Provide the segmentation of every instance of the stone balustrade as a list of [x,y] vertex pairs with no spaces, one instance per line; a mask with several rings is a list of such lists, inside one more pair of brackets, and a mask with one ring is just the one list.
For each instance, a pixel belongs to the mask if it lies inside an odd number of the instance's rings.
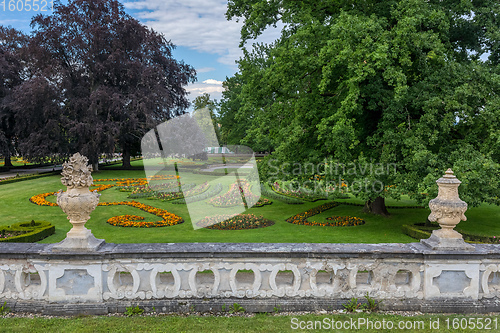
[[341,308],[341,304],[354,297],[361,299],[367,293],[373,298],[384,301],[385,309],[406,310],[467,312],[498,311],[497,303],[500,297],[500,253],[498,245],[475,245],[475,251],[435,251],[420,243],[400,244],[247,244],[218,243],[140,244],[105,244],[95,252],[52,251],[53,244],[0,244],[0,301],[6,301],[13,309],[48,312],[68,311],[79,312],[92,307],[94,313],[105,313],[134,304],[149,305],[177,312],[183,304],[196,305],[198,310],[218,310],[223,304],[244,303],[248,311],[272,311],[274,306],[281,305],[283,309],[300,310]]

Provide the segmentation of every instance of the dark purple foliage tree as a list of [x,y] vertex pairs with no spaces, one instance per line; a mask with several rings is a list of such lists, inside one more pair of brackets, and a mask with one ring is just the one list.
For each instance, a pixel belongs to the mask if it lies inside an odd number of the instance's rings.
[[[125,13],[121,4],[114,0],[72,0],[66,6],[56,1],[53,14],[48,16],[39,15],[33,18],[32,26],[35,30],[30,42],[29,51],[35,58],[34,65],[44,77],[45,83],[35,76],[31,86],[46,92],[51,99],[45,101],[44,109],[52,108],[60,114],[53,117],[58,120],[44,130],[52,130],[55,138],[67,140],[65,144],[59,145],[57,149],[77,151],[87,156],[95,169],[100,153],[112,153],[117,146],[122,150],[124,167],[130,166],[130,154],[139,146],[142,135],[157,124],[183,113],[189,104],[184,86],[195,80],[195,72],[192,67],[172,58],[173,44],[162,35],[142,25],[136,20]],[[47,137],[46,133],[32,136],[27,142],[39,148],[32,147],[30,151],[47,154],[51,147],[35,138]],[[25,103],[29,103],[29,97],[18,106],[24,108]]]
[[70,124],[61,107],[61,99],[58,88],[42,77],[34,77],[25,81],[14,90],[15,101],[11,105],[14,112],[15,128],[18,141],[18,148],[24,158],[33,161],[44,162],[48,159],[55,161],[60,161],[70,154],[69,141],[67,128]]
[[20,60],[21,48],[25,44],[27,39],[25,35],[11,28],[5,28],[0,26],[0,155],[4,156],[6,167],[12,166],[11,161],[11,156],[15,149],[14,145],[16,141],[15,128],[15,112],[10,106],[11,101],[16,98],[15,89],[22,81],[22,61]]

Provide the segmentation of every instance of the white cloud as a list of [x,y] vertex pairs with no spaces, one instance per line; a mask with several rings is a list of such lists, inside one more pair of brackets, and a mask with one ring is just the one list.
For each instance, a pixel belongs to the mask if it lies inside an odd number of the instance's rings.
[[224,82],[212,79],[208,79],[200,83],[194,83],[187,86],[186,89],[189,93],[188,98],[191,102],[197,97],[202,95],[206,93],[210,94],[210,97],[213,101],[214,99],[219,100],[222,98],[222,93],[224,89],[222,86],[223,83]]
[[[241,22],[227,21],[225,14],[228,5],[226,0],[149,0],[145,1],[130,1],[123,3],[127,9],[139,11],[135,16],[143,23],[157,31],[162,33],[176,45],[187,47],[194,50],[219,55],[218,61],[222,64],[237,68],[235,61],[243,54],[239,48]],[[259,39],[259,41],[270,42],[276,39],[279,35],[279,29]]]
[[223,82],[221,81],[216,80],[212,79],[208,79],[202,82],[205,84],[216,85],[222,85]]
[[198,84],[195,83],[188,86],[186,90],[190,92],[190,93],[195,96],[191,96],[193,99],[198,96],[207,93],[211,95],[215,93],[221,93],[224,89],[220,86],[209,86]]

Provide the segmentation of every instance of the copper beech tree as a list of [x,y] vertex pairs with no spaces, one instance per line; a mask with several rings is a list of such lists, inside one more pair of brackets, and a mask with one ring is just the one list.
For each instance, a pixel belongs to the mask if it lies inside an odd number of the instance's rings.
[[16,113],[20,153],[29,158],[41,158],[52,155],[65,156],[76,151],[87,156],[95,169],[100,154],[121,151],[123,155],[123,166],[130,167],[130,155],[138,151],[142,135],[159,123],[183,113],[189,105],[184,87],[195,80],[195,70],[190,66],[174,59],[172,55],[174,45],[162,35],[146,27],[124,12],[123,6],[116,0],[71,0],[66,5],[56,1],[52,15],[38,15],[33,18],[31,24],[34,29],[25,45],[26,66],[32,74],[16,87],[16,99],[9,105]]

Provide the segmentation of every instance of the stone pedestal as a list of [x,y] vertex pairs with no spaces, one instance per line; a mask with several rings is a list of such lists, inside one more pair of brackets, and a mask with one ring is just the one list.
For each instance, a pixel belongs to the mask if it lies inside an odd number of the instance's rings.
[[98,239],[93,235],[89,229],[84,228],[86,231],[78,235],[70,235],[71,231],[67,233],[67,237],[62,241],[56,244],[52,247],[52,251],[88,251],[94,251],[99,249],[105,242],[103,239]]
[[67,192],[60,191],[56,194],[59,207],[66,213],[73,227],[67,234],[67,238],[52,247],[54,251],[70,250],[81,251],[97,250],[105,241],[98,239],[92,235],[91,231],[84,226],[90,217],[90,213],[95,209],[98,204],[100,195],[96,191],[90,192],[89,189],[93,182],[91,174],[91,167],[87,165],[88,159],[76,152],[69,161],[63,164],[62,178],[61,183],[67,186]]
[[462,236],[457,232],[461,236],[456,238],[442,237],[437,231],[441,230],[435,230],[428,239],[421,240],[422,243],[434,250],[450,251],[453,250],[467,250],[474,251],[475,247],[469,244],[464,241]]
[[429,202],[429,206],[431,210],[428,220],[432,222],[438,222],[441,228],[433,231],[431,237],[420,241],[424,244],[434,250],[475,250],[474,246],[466,243],[463,239],[462,235],[453,229],[461,221],[466,221],[466,217],[464,214],[467,209],[467,204],[459,198],[458,191],[458,187],[461,183],[454,175],[452,170],[448,169],[443,177],[436,181],[439,188],[437,197]]

